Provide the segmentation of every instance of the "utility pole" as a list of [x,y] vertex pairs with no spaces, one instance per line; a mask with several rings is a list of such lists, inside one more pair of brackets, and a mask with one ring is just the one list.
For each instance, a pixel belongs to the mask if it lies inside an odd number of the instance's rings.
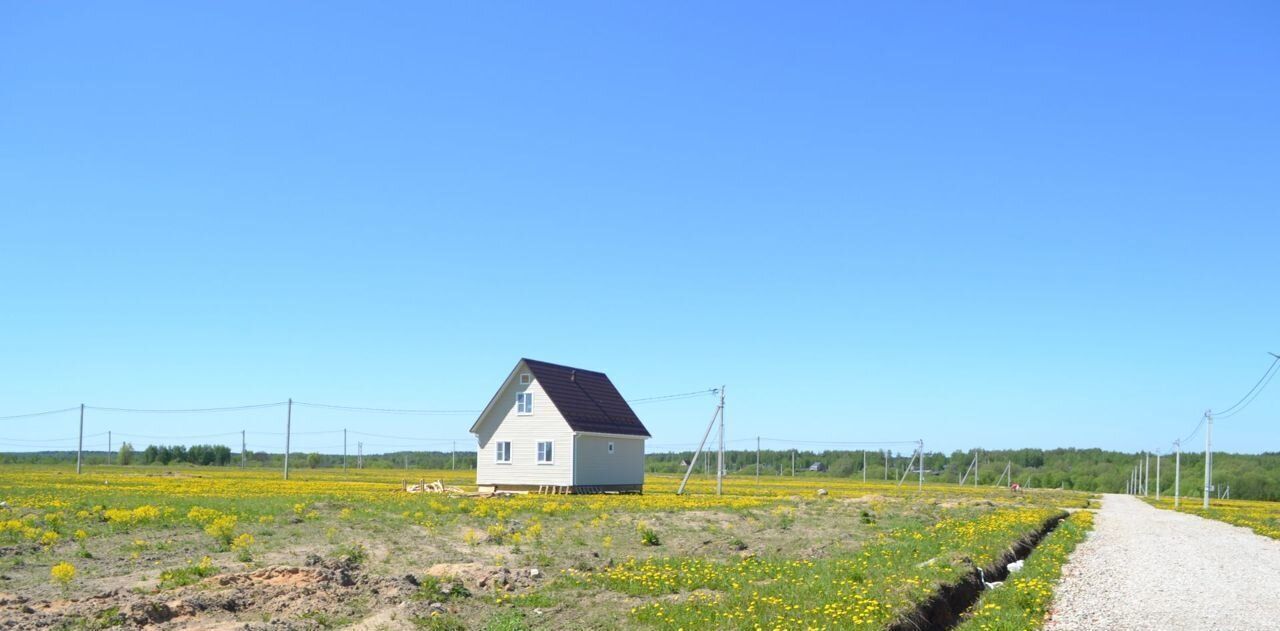
[[108,436],[108,447],[106,456],[106,460],[108,467],[111,463],[112,441],[112,433],[110,430],[107,432]]
[[1181,447],[1180,445],[1181,439],[1174,441],[1175,449],[1175,509],[1180,506],[1180,463]]
[[975,449],[974,471],[973,469],[974,481],[974,485],[976,488],[979,484],[980,453]]
[[862,457],[863,462],[862,467],[862,480],[865,484],[867,480],[867,463],[866,450],[863,450]]
[[[714,412],[709,422],[703,438],[689,463],[685,474],[677,490],[677,495],[683,494],[688,479],[699,458],[702,454],[712,430],[716,425],[717,417],[720,421],[719,438],[720,442],[717,472],[717,493],[720,494],[723,456],[723,416],[724,398],[722,386],[721,393],[721,399]],[[709,456],[703,459],[705,473]]]
[[886,481],[888,480],[889,460],[889,453],[887,449],[884,452],[885,459],[884,468],[884,480]]
[[291,421],[292,399],[288,398],[286,429],[286,441],[284,457],[284,471],[283,476],[286,481],[289,477],[290,438],[291,440]]
[[1205,413],[1207,424],[1205,438],[1205,475],[1202,508],[1207,510],[1210,505],[1210,495],[1212,488],[1212,462],[1211,439],[1213,420],[1211,409]]
[[793,478],[795,475],[795,466],[796,450],[793,448],[792,460],[791,465],[791,474]]
[[918,470],[918,489],[922,491],[923,485],[924,462],[923,460],[923,439],[919,439],[918,446],[919,455]]
[[358,442],[358,447],[357,466],[358,470],[363,468],[363,455],[362,448],[363,442]]
[[1144,474],[1143,493],[1144,497],[1149,495],[1150,458],[1150,454],[1148,451],[1145,456]]
[[347,469],[347,461],[348,441],[348,437],[347,430],[345,427],[343,430],[343,455],[342,466],[344,473]]
[[761,452],[760,447],[760,438],[758,435],[757,440],[756,478],[757,485],[759,483],[760,471],[761,462],[760,457]]
[[82,458],[83,438],[84,412],[85,406],[82,402],[80,406],[79,435],[76,464],[76,472],[78,476],[82,471]]
[[725,427],[725,387],[723,384],[720,391],[720,402],[719,445],[717,465],[717,495],[722,495],[724,467],[724,449]]
[[1161,456],[1160,453],[1157,453],[1156,468],[1156,474],[1157,478],[1156,483],[1155,495],[1156,501],[1160,499],[1161,486],[1160,465],[1160,460]]

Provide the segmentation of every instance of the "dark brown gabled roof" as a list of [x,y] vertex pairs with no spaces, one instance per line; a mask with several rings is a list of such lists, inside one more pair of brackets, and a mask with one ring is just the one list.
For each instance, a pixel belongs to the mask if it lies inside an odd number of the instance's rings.
[[522,360],[561,414],[574,431],[617,434],[650,437],[650,434],[606,374],[598,372],[527,359]]

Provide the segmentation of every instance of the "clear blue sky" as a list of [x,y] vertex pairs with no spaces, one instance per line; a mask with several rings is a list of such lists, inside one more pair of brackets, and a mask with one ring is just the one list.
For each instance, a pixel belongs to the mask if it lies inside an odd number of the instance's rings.
[[[77,405],[192,408],[286,399],[411,408],[479,409],[521,355],[605,371],[633,399],[728,384],[730,438],[885,440],[925,438],[928,449],[1023,446],[1155,449],[1190,431],[1202,410],[1234,403],[1280,350],[1280,11],[1274,3],[1011,3],[753,4],[557,3],[477,5],[157,2],[100,4],[7,3],[0,19],[0,416]],[[91,414],[86,430],[172,435],[284,429],[281,409],[228,416]],[[472,417],[359,416],[300,410],[296,430],[362,427],[370,433],[464,439]],[[1218,428],[1215,442],[1227,451],[1280,451],[1280,385]],[[697,440],[712,409],[710,399],[638,406],[658,446]],[[75,436],[75,416],[0,422],[0,442]],[[300,450],[334,446],[333,435],[300,436]],[[281,449],[266,435],[250,446]]]

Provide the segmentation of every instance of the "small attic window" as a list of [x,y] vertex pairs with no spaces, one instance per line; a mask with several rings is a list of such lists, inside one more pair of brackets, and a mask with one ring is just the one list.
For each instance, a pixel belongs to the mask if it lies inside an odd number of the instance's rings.
[[613,442],[608,442],[608,452],[609,454],[613,454],[615,450],[615,447]]
[[519,383],[522,385],[528,385],[531,381],[531,375],[528,373],[521,373],[519,379]]

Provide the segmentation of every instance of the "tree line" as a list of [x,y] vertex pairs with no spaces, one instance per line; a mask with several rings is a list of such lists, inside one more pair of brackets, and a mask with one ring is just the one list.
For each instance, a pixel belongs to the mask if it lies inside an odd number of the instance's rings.
[[[1061,488],[1092,492],[1123,492],[1135,466],[1148,467],[1145,455],[1097,449],[1032,449],[925,452],[925,482],[957,482],[971,467],[976,453],[978,460],[976,484],[983,485],[1018,483],[1031,488]],[[844,450],[772,450],[759,451],[760,475],[791,476],[794,457],[795,475],[862,478],[865,457],[867,480],[899,480],[906,472],[912,452]],[[1236,454],[1214,452],[1214,496],[1230,487],[1231,498],[1280,501],[1280,453]],[[1204,484],[1204,453],[1182,453],[1180,486],[1183,497],[1200,497]],[[1174,456],[1166,453],[1159,459],[1152,453],[1149,466],[1150,494],[1156,494],[1158,465],[1161,495],[1174,494]],[[648,454],[648,472],[683,473],[693,451]],[[724,467],[728,475],[756,475],[757,450],[726,450]],[[714,475],[716,454],[704,452],[695,467],[695,474]],[[976,481],[970,471],[965,483],[972,484]],[[816,463],[822,471],[808,471]],[[917,475],[912,464],[912,480]]]
[[[1061,488],[1092,492],[1123,492],[1133,467],[1147,461],[1139,454],[1097,449],[1066,449],[978,450],[977,485],[1015,482],[1031,488]],[[791,475],[794,458],[796,476],[862,478],[865,464],[867,480],[900,480],[911,458],[911,452],[839,450],[771,450],[759,451],[761,475]],[[150,445],[139,453],[127,442],[109,460],[114,465],[240,466],[242,459],[249,467],[282,468],[284,454],[256,451],[240,454],[223,445],[167,446]],[[1257,454],[1214,453],[1215,495],[1229,487],[1231,498],[1280,501],[1280,452]],[[402,451],[363,456],[363,468],[475,469],[475,451],[443,452]],[[970,469],[975,451],[925,452],[925,481],[955,483]],[[1199,497],[1203,487],[1204,458],[1202,452],[1182,454],[1181,493],[1184,497]],[[0,453],[0,463],[58,464],[76,461],[75,451]],[[656,473],[683,473],[692,451],[647,454],[646,470]],[[341,468],[344,461],[342,454],[292,453],[290,466],[298,468]],[[726,450],[726,472],[730,475],[756,475],[756,450]],[[1172,495],[1174,488],[1174,458],[1167,454],[1159,460],[1159,485],[1162,495]],[[714,475],[715,453],[705,453],[696,465],[695,474]],[[107,464],[106,451],[85,452],[86,464]],[[1150,456],[1150,491],[1154,495],[1157,484],[1157,458]],[[357,468],[361,464],[353,454],[346,458],[348,468]],[[966,482],[973,485],[975,478],[971,472]],[[816,463],[822,471],[807,471]],[[1007,464],[1010,474],[1002,477]]]

